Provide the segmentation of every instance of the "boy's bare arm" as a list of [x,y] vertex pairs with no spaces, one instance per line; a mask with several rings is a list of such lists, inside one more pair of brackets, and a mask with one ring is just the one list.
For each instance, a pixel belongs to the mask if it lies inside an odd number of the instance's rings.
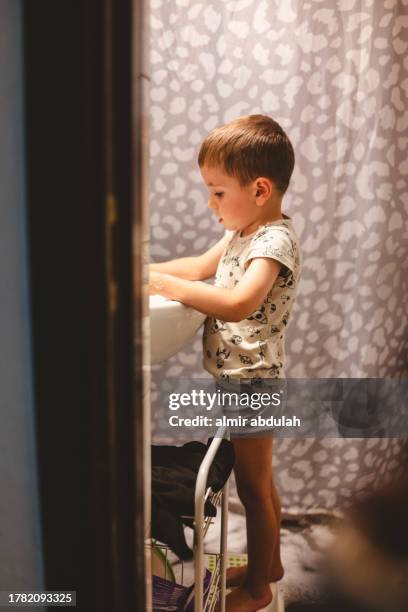
[[203,280],[214,276],[222,253],[227,243],[227,237],[225,236],[205,253],[196,257],[191,257],[181,258],[166,262],[150,264],[150,270],[154,272],[158,272],[166,274],[170,274],[176,277],[192,281],[199,280]]
[[255,258],[251,262],[243,277],[234,288],[228,289],[190,281],[166,274],[152,272],[150,280],[150,294],[158,293],[165,297],[179,301],[194,308],[207,315],[213,316],[224,321],[241,321],[251,314],[263,301],[274,283],[279,273],[281,265],[278,261],[268,258]]

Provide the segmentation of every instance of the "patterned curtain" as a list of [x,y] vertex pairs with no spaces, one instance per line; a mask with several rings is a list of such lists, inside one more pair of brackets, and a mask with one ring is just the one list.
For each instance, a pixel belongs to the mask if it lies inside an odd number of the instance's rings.
[[[150,169],[151,254],[154,261],[201,253],[219,239],[222,231],[206,209],[207,189],[201,181],[196,160],[200,143],[211,128],[244,114],[267,113],[283,126],[294,144],[297,166],[283,208],[292,217],[303,249],[303,272],[297,301],[287,333],[288,376],[301,378],[358,377],[403,377],[407,376],[408,158],[408,0],[334,0],[236,0],[217,2],[194,0],[151,0],[150,103],[151,120]],[[374,486],[398,467],[404,440],[275,440],[275,474],[286,507],[333,508],[343,504],[354,491]],[[188,346],[163,365],[154,367],[153,383],[165,377],[205,377],[201,364],[201,334]]]

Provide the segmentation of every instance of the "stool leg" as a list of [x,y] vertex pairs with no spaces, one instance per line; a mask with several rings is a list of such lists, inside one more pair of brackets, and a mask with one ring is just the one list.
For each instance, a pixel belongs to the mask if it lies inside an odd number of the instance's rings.
[[229,485],[229,481],[227,481],[224,487],[222,495],[221,522],[221,533],[220,554],[221,558],[219,583],[221,603],[220,612],[225,612],[226,586],[226,578],[227,562],[228,550],[227,546],[228,524],[228,507]]

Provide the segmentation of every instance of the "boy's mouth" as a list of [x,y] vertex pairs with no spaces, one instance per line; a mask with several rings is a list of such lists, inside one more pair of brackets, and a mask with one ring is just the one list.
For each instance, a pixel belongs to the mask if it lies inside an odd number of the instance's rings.
[[218,219],[219,223],[220,223],[224,220],[221,218]]

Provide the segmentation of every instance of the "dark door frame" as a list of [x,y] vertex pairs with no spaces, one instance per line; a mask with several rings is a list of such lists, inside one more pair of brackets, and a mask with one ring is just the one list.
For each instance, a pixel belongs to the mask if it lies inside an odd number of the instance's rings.
[[135,224],[141,224],[141,179],[131,171],[141,159],[141,94],[131,76],[142,69],[134,64],[141,61],[141,42],[134,35],[143,19],[142,3],[137,0],[24,0],[24,36],[27,183],[35,403],[45,582],[46,590],[77,590],[78,609],[88,612],[146,610],[144,551],[143,476],[142,347],[139,341],[134,350],[134,337],[141,338],[141,291],[133,292],[133,277],[142,281],[141,257],[133,257],[132,231]]

